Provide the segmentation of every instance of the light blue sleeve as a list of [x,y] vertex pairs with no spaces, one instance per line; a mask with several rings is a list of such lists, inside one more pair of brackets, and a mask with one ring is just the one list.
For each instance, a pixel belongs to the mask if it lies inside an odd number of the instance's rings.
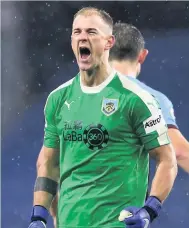
[[158,101],[160,106],[166,123],[169,129],[170,128],[178,128],[176,121],[175,115],[174,114],[174,110],[172,102],[163,94],[161,93],[157,93],[155,96]]

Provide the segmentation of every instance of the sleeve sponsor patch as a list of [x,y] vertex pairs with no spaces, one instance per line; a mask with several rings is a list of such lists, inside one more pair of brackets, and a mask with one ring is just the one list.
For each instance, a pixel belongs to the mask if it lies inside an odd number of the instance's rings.
[[155,131],[160,132],[163,126],[164,129],[165,127],[165,122],[163,117],[161,111],[158,111],[146,120],[143,123],[146,134],[148,134]]

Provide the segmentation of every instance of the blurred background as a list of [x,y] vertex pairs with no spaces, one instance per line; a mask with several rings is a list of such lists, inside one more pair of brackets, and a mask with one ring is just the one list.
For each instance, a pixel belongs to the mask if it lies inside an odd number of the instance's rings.
[[[115,22],[119,21],[131,23],[141,29],[146,41],[146,46],[149,50],[149,55],[143,66],[140,80],[166,94],[173,102],[178,125],[185,136],[189,140],[189,40],[189,2],[125,2],[121,1],[87,2],[76,2],[72,1],[66,2],[9,2],[1,2],[1,62],[2,98],[1,102],[2,150],[2,222],[2,228],[26,228],[30,217],[33,197],[32,192],[36,175],[35,164],[43,139],[43,127],[44,123],[43,110],[47,95],[58,86],[74,76],[78,71],[70,45],[70,38],[73,14],[83,6],[96,6],[107,10],[113,17]],[[152,226],[152,228],[187,228],[189,223],[189,176],[180,170],[173,190],[166,202],[160,217]],[[47,227],[52,228],[51,220]]]

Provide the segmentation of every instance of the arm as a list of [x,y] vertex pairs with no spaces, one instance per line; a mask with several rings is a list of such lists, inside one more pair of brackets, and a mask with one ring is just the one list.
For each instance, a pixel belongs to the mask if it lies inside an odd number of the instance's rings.
[[[146,201],[144,206],[140,208],[132,207],[126,208],[120,215],[119,219],[125,222],[128,227],[137,227],[141,228],[145,227],[149,227],[149,223],[151,222],[158,216],[162,206],[162,202],[166,199],[172,189],[177,172],[177,167],[175,154],[170,143],[167,132],[168,130],[166,125],[162,114],[157,102],[147,92],[143,91],[140,97],[135,96],[130,103],[130,115],[131,125],[135,131],[138,137],[144,146],[145,150],[143,151],[150,151],[150,154],[154,156],[157,162],[157,169],[153,181],[150,195]],[[128,216],[128,211],[133,216]]]
[[187,172],[189,173],[189,143],[178,129],[173,128],[169,128],[168,130],[168,134],[175,150],[177,161],[178,165]]
[[[46,208],[47,209],[49,209],[52,201],[55,195],[53,192],[56,191],[53,186],[56,186],[57,189],[59,178],[59,152],[57,149],[49,148],[43,146],[40,152],[37,162],[37,177],[35,187],[34,197],[34,201],[33,204],[36,205],[40,205]],[[52,186],[46,187],[43,182],[50,183],[51,183]]]
[[136,131],[139,137],[143,143],[146,149],[146,151],[150,151],[150,155],[154,157],[157,163],[157,167],[155,175],[153,180],[152,187],[150,195],[158,198],[161,202],[165,200],[169,194],[171,190],[175,180],[177,172],[177,167],[175,153],[173,147],[170,143],[168,135],[168,130],[160,108],[158,104],[155,99],[150,96],[146,95],[146,100],[141,101],[135,99],[133,110],[133,121],[135,121]]
[[176,118],[174,112],[174,108],[172,103],[165,95],[160,93],[158,97],[159,98],[159,102],[166,122],[168,126],[168,134],[171,141],[173,145],[176,155],[178,165],[187,172],[189,173],[189,143],[182,134],[179,130],[179,129],[176,122]]
[[55,116],[56,108],[55,101],[52,94],[50,94],[47,100],[44,111],[45,117],[45,127],[44,142],[37,161],[37,176],[34,189],[34,193],[33,208],[32,212],[31,221],[29,228],[44,228],[47,221],[49,215],[48,211],[51,205],[53,199],[57,192],[58,183],[59,179],[59,137],[57,132],[55,120]]
[[173,148],[169,145],[165,145],[151,150],[150,155],[156,160],[157,166],[156,172],[154,177],[153,180],[151,188],[150,195],[156,197],[162,202],[166,199],[170,192],[173,186],[173,184],[177,174],[177,168],[175,154]]

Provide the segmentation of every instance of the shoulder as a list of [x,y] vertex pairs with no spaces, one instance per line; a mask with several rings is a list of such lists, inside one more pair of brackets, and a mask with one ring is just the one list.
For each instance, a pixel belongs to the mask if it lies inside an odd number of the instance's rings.
[[168,105],[169,107],[172,106],[172,102],[171,101],[166,95],[159,91],[147,85],[142,82],[141,83],[138,79],[137,82],[138,80],[138,85],[139,85],[148,92],[154,97],[155,97],[158,102],[161,104],[159,105],[166,105],[166,106]]
[[58,96],[63,93],[71,86],[72,86],[72,85],[74,81],[75,77],[66,82],[61,85],[52,91],[49,95],[50,96],[54,96],[52,97]]
[[174,112],[174,108],[173,104],[169,98],[164,94],[158,91],[157,90],[158,94],[157,93],[156,98],[158,101],[162,111],[164,117],[167,124],[167,125],[176,126],[177,129],[178,127],[176,123],[176,118]]
[[46,101],[45,108],[48,106],[51,106],[52,107],[60,100],[65,96],[69,88],[73,85],[75,77],[66,82],[61,85],[52,91],[48,96]]
[[123,93],[127,96],[129,100],[133,101],[134,100],[139,100],[146,104],[150,103],[154,101],[154,97],[152,96],[150,92],[149,92],[134,81],[119,73],[117,73],[118,76],[121,83],[123,87]]
[[171,107],[169,106],[173,106],[171,100],[164,94],[162,92],[156,91],[156,94],[155,95],[158,100],[160,104],[166,104],[164,105]]
[[166,95],[161,92],[150,87],[149,86],[150,90],[146,90],[148,91],[154,96],[159,103],[159,104],[162,109],[164,108],[168,109],[166,108],[173,108],[173,105],[171,101]]

